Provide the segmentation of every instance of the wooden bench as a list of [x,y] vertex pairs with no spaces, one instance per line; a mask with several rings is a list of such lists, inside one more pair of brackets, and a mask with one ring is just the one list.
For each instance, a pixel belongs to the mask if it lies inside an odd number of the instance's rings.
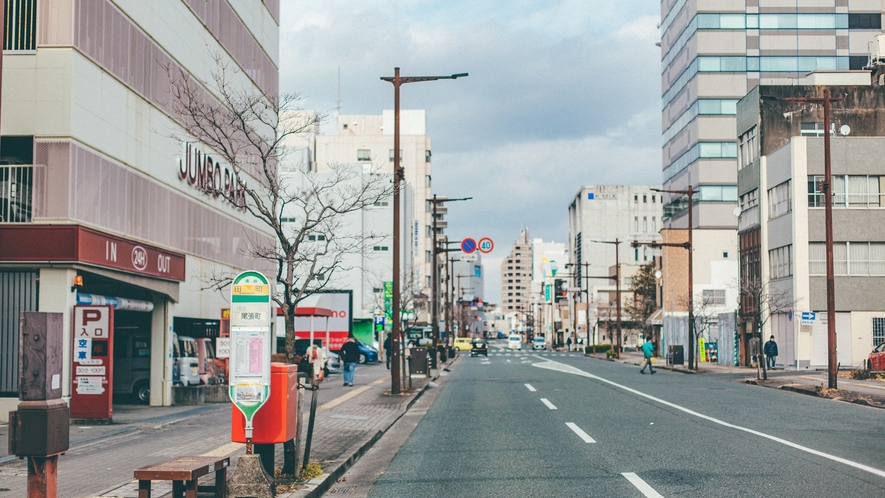
[[[138,489],[138,498],[151,498],[151,480],[173,481],[173,498],[181,498],[185,492],[187,498],[197,498],[197,491],[215,491],[215,498],[224,498],[226,494],[226,472],[230,462],[229,457],[194,456],[183,456],[134,470],[134,477],[139,480]],[[213,472],[215,473],[215,486],[198,486],[198,479]]]

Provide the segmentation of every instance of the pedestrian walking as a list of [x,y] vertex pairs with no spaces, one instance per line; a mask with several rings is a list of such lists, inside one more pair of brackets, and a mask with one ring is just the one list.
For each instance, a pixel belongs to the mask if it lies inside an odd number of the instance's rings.
[[571,337],[568,337],[566,342],[567,346],[567,349],[570,353],[571,349],[572,341]]
[[384,352],[385,350],[386,365],[388,370],[390,370],[391,349],[391,338],[390,334],[388,334],[383,344]]
[[313,344],[306,354],[312,367],[312,378],[314,382],[324,381],[325,354],[322,348],[315,344]]
[[354,338],[352,336],[347,338],[340,351],[341,360],[343,364],[343,368],[344,386],[353,386],[354,377],[356,365],[359,360],[359,347]]
[[778,355],[778,349],[777,345],[775,341],[775,337],[772,335],[769,341],[766,342],[763,347],[763,351],[766,356],[767,365],[769,369],[773,369],[776,364],[776,358]]
[[656,373],[652,365],[652,358],[654,350],[654,345],[653,345],[651,336],[649,336],[646,341],[641,348],[643,352],[645,358],[645,362],[642,367],[640,371],[641,374],[645,374],[645,368],[648,367],[651,374]]

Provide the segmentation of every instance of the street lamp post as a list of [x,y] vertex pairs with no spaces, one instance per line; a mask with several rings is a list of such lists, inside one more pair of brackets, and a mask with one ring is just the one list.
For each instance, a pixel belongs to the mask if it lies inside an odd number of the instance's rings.
[[434,193],[432,201],[432,238],[433,256],[432,279],[432,320],[433,350],[431,356],[435,367],[439,336],[439,254],[461,249],[453,249],[439,248],[437,240],[437,205],[447,202],[464,201],[472,199],[472,197],[458,198],[438,198]]
[[680,190],[672,190],[651,188],[652,191],[659,192],[686,195],[688,200],[688,241],[685,243],[667,243],[659,242],[643,243],[636,241],[631,242],[633,247],[637,247],[640,245],[649,246],[653,248],[662,247],[682,247],[688,250],[688,350],[688,368],[691,370],[696,368],[695,361],[694,346],[695,342],[694,327],[693,298],[693,241],[692,237],[693,229],[693,195],[699,192],[693,189],[690,185],[688,189]]
[[401,330],[400,317],[400,236],[400,192],[404,178],[404,171],[400,164],[400,86],[409,83],[466,77],[468,73],[460,73],[447,76],[426,76],[406,77],[400,76],[400,68],[395,66],[395,73],[393,77],[381,77],[381,80],[391,82],[394,87],[394,165],[393,216],[393,265],[392,330],[391,350],[392,356],[391,381],[391,394],[400,394],[401,390],[400,379],[400,369],[398,360],[400,355]]

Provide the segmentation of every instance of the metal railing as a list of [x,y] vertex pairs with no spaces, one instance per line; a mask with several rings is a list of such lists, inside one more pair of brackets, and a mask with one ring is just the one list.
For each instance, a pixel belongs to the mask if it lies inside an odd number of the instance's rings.
[[27,223],[32,221],[32,186],[33,170],[31,165],[24,166],[20,165],[11,166],[0,166],[0,222],[7,223]]

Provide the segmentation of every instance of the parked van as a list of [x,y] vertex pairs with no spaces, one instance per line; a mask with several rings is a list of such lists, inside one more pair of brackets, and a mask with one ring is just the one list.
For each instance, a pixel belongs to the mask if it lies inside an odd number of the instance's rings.
[[186,336],[179,336],[173,333],[173,337],[178,346],[178,364],[181,386],[200,385],[198,348],[196,340],[194,338]]
[[133,330],[119,330],[115,332],[114,343],[113,388],[114,394],[133,395],[139,402],[148,403],[150,399],[150,371],[151,339],[150,334]]

